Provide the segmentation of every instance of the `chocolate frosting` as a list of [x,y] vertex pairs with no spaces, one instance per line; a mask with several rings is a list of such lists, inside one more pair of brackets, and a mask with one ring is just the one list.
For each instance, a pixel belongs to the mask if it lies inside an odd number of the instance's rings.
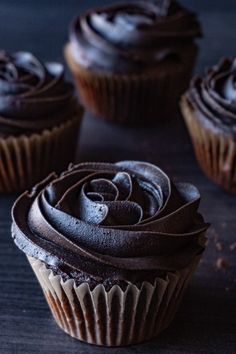
[[83,273],[83,279],[101,282],[108,278],[129,281],[137,281],[150,274],[155,274],[159,271],[173,271],[181,269],[189,265],[195,257],[203,251],[205,242],[204,233],[208,226],[197,211],[199,204],[200,196],[198,191],[193,185],[184,183],[173,184],[165,173],[157,167],[148,163],[133,161],[123,161],[115,164],[103,163],[82,163],[71,167],[59,177],[53,174],[33,189],[31,193],[27,192],[20,196],[14,205],[12,213],[13,219],[12,231],[14,240],[17,246],[28,255],[39,259],[60,271],[73,276]]
[[50,128],[72,117],[75,111],[75,102],[72,85],[64,81],[64,70],[62,65],[58,63],[50,63],[44,64],[30,53],[26,52],[18,52],[11,54],[4,51],[0,51],[0,136],[28,134]]
[[216,65],[209,69],[204,77],[195,77],[192,81],[189,89],[186,95],[188,101],[195,110],[196,116],[205,126],[220,131],[222,131],[236,139],[236,58],[225,58]]
[[176,1],[164,1],[158,2],[140,1],[117,4],[110,7],[91,10],[76,18],[72,24],[70,32],[71,45],[73,57],[78,63],[87,68],[98,70],[103,70],[118,73],[139,73],[148,70],[163,60],[180,60],[182,48],[187,44],[192,43],[195,37],[201,36],[201,30],[195,14],[179,5]]

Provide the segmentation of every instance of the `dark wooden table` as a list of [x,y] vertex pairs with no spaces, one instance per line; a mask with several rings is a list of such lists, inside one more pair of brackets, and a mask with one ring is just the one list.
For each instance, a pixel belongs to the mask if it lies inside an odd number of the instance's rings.
[[[206,179],[201,172],[195,160],[189,138],[183,125],[159,128],[128,129],[107,125],[86,114],[83,125],[78,150],[78,161],[115,161],[123,159],[131,159],[146,160],[159,165],[176,180],[192,182],[198,186],[202,195],[201,210],[207,221],[212,223],[207,251],[201,264],[185,296],[183,303],[172,325],[157,339],[149,343],[127,348],[107,349],[86,345],[69,337],[58,328],[51,316],[39,286],[27,262],[24,254],[17,250],[12,241],[10,234],[11,219],[10,212],[12,204],[16,196],[0,196],[0,354],[30,354],[37,353],[46,354],[121,353],[125,354],[132,353],[172,353],[208,353],[231,354],[236,353],[236,250],[230,250],[230,245],[236,241],[236,198],[225,193]],[[94,5],[96,1],[63,0],[43,0],[39,1],[27,0],[0,0],[0,47],[9,50],[30,50],[44,59],[63,60],[62,49],[67,37],[67,25],[72,17],[81,10]],[[235,54],[236,42],[236,0],[199,1],[185,0],[185,3],[198,11],[204,27],[205,37],[201,42],[201,50],[196,72],[202,72],[205,66],[213,64],[222,56]],[[217,269],[216,264],[218,258],[222,258],[230,265],[224,269]],[[103,4],[110,1],[97,1]]]

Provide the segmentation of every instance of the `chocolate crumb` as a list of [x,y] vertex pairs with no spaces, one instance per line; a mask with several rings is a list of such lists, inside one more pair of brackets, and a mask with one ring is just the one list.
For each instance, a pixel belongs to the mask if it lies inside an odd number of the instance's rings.
[[214,228],[210,228],[208,232],[208,235],[209,239],[213,239],[214,242],[217,242],[218,240],[218,235],[215,229]]
[[221,224],[222,228],[226,228],[227,224],[226,222],[222,222]]
[[224,269],[229,267],[229,264],[227,260],[221,257],[222,258],[218,258],[216,262],[216,267],[219,269]]
[[229,287],[225,287],[225,291],[229,292],[227,291],[229,291]]
[[235,242],[231,244],[230,245],[229,247],[230,249],[232,251],[236,250],[236,242]]
[[223,243],[217,242],[216,241],[215,246],[218,251],[222,251],[223,249],[223,245],[221,244]]

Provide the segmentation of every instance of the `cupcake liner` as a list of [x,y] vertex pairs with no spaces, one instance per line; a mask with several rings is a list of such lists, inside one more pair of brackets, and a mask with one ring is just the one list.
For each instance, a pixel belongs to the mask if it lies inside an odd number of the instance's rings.
[[165,278],[156,278],[153,284],[146,281],[143,282],[139,288],[130,282],[124,291],[117,285],[112,286],[107,292],[102,284],[97,285],[92,291],[87,283],[83,283],[77,286],[72,278],[64,282],[60,275],[54,275],[52,271],[46,267],[44,263],[32,257],[27,257],[43,290],[46,299],[56,322],[64,331],[73,337],[91,344],[106,346],[123,346],[138,343],[151,339],[168,326],[174,316],[183,295],[184,290],[196,267],[201,257],[197,255],[192,263],[186,268],[182,270],[174,272],[168,272]]
[[236,141],[232,138],[224,133],[223,131],[220,133],[214,129],[211,129],[203,125],[195,115],[195,113],[185,97],[183,97],[181,103],[182,112],[192,140],[196,157],[203,171],[207,177],[228,191],[236,194]]
[[45,130],[41,133],[28,136],[24,135],[17,137],[12,136],[5,138],[0,138],[0,193],[10,193],[23,191],[31,187],[44,178],[51,172],[59,172],[66,168],[70,162],[74,159],[76,148],[78,132],[80,125],[80,117],[76,117],[50,130]]
[[93,113],[107,121],[122,124],[146,123],[150,121],[169,120],[175,115],[178,110],[178,101],[180,96],[187,88],[194,64],[197,53],[197,47],[193,45],[183,51],[183,56],[181,64],[174,66],[167,63],[160,64],[160,69],[144,75],[118,75],[98,73],[93,72],[82,67],[75,62],[71,54],[71,44],[67,44],[65,51],[65,55],[69,66],[72,72],[81,99],[85,107]]

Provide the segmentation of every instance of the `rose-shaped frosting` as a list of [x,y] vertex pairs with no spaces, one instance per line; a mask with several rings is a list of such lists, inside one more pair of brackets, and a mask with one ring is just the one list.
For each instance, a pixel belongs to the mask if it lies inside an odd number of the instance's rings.
[[28,134],[50,128],[69,118],[71,118],[75,111],[75,104],[72,85],[64,81],[64,70],[62,65],[58,63],[50,63],[44,64],[30,53],[26,52],[17,52],[12,55],[0,50],[0,136]]
[[195,14],[183,8],[175,1],[168,1],[162,0],[159,4],[146,1],[128,2],[121,4],[117,4],[107,8],[95,9],[87,12],[74,20],[71,29],[70,35],[72,51],[74,59],[84,66],[93,69],[99,69],[119,73],[127,73],[138,72],[148,70],[164,59],[179,60],[183,46],[187,44],[192,43],[194,38],[201,36],[201,30]]
[[209,69],[204,77],[195,77],[192,81],[189,89],[186,95],[188,101],[195,110],[196,116],[201,122],[207,126],[220,131],[222,130],[226,133],[236,138],[236,59],[225,58],[218,64]]
[[74,166],[70,166],[69,170],[58,177],[53,174],[33,189],[31,193],[26,192],[17,200],[13,208],[13,237],[18,247],[28,255],[39,259],[67,274],[86,274],[85,279],[94,279],[99,282],[107,278],[125,280],[138,280],[143,277],[161,271],[169,271],[181,269],[189,265],[196,255],[200,254],[204,248],[204,233],[208,225],[204,223],[203,219],[197,211],[200,198],[198,190],[192,185],[184,183],[174,185],[165,173],[157,167],[148,163],[132,161],[124,161],[115,164],[103,163],[84,163]]

